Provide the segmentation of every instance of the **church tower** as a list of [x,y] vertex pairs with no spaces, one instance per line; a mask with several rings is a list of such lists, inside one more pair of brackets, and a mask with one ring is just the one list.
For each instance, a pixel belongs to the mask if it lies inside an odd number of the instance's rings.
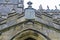
[[42,8],[42,5],[40,5],[38,10],[34,9],[33,7],[32,9],[32,2],[30,1],[26,4],[28,4],[28,7],[24,9],[24,0],[0,0],[0,40],[60,40],[60,9],[59,11],[55,5],[56,10],[55,8],[55,10],[50,10],[48,5],[46,10]]

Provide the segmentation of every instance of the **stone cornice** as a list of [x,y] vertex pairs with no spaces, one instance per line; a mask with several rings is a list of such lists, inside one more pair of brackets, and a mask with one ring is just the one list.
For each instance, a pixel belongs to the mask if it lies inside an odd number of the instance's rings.
[[[54,27],[54,25],[47,24],[49,23],[45,21],[45,22],[41,20],[43,19],[37,18],[36,18],[34,22],[37,22],[43,25],[45,25],[45,27],[48,27],[46,28],[51,29],[60,33],[60,29],[57,27],[58,28]],[[23,17],[19,19],[17,19],[21,21],[16,23],[16,24],[9,26],[8,26],[5,28],[0,29],[1,33],[3,30],[11,29],[10,28],[15,26],[19,24],[20,25],[22,23],[26,22],[28,20],[22,20],[26,18]],[[38,21],[38,19],[39,19],[39,20]]]

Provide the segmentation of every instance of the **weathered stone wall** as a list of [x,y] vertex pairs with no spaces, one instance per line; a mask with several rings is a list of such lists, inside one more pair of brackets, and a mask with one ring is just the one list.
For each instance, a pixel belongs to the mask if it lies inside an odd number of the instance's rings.
[[[38,31],[49,37],[51,40],[60,40],[60,33],[57,32],[53,30],[46,28],[45,25],[35,22],[34,23],[34,24],[31,22],[24,23],[26,22],[19,24],[18,24],[4,30],[1,31],[3,31],[1,35],[0,36],[0,40],[9,40],[14,36],[20,32],[27,29],[33,29]],[[28,35],[27,34],[27,36],[28,36]]]

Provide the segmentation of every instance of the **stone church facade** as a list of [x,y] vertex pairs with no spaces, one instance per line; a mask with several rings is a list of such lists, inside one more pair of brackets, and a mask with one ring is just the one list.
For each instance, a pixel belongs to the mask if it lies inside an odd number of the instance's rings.
[[53,10],[50,10],[48,5],[47,7],[47,10],[43,9],[42,6],[43,5],[40,5],[38,10],[37,10],[33,8],[32,7],[32,2],[29,1],[27,4],[28,4],[28,7],[24,9],[24,0],[1,0],[0,3],[0,40],[60,40],[60,10],[58,9],[57,8],[55,5],[55,9],[56,8],[55,10],[51,9]]

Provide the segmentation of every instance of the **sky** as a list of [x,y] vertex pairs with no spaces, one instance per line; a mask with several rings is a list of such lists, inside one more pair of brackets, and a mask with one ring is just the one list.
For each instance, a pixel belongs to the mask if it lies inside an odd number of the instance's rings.
[[28,7],[27,2],[30,1],[33,3],[32,6],[33,8],[38,9],[39,9],[39,5],[41,4],[43,8],[43,9],[47,9],[47,5],[48,5],[50,9],[55,9],[55,4],[59,10],[60,8],[59,3],[60,5],[60,0],[24,0],[24,5],[26,9]]

